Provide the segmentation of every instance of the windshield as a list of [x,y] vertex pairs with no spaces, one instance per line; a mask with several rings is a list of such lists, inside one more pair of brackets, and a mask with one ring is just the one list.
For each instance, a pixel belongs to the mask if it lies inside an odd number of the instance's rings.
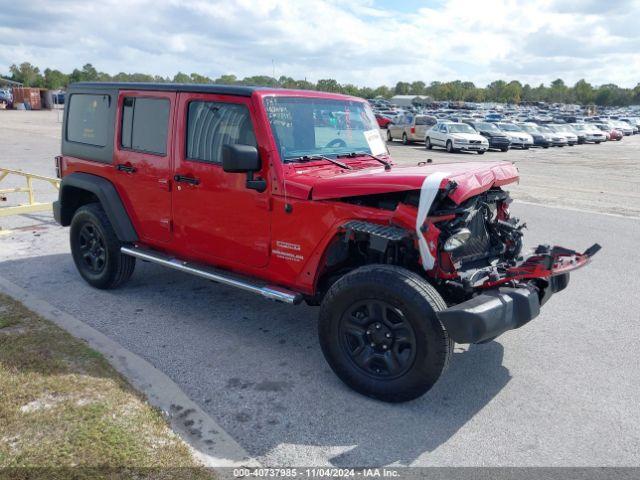
[[453,123],[448,125],[448,131],[451,133],[476,133],[476,132],[472,127],[467,124],[463,123]]
[[315,98],[283,97],[265,97],[264,103],[273,134],[282,160],[287,161],[299,160],[303,157],[326,156],[336,156],[358,152],[359,153],[377,155],[388,153],[373,112],[366,103],[356,101]]
[[529,133],[538,133],[539,131],[537,127],[536,126],[528,125],[521,125],[520,127],[525,131]]
[[500,130],[495,124],[486,122],[480,122],[482,123],[478,123],[474,126],[476,126],[478,130],[481,130],[493,132],[500,132]]
[[505,131],[517,132],[521,132],[522,130],[518,127],[516,125],[510,124],[500,124],[500,128]]

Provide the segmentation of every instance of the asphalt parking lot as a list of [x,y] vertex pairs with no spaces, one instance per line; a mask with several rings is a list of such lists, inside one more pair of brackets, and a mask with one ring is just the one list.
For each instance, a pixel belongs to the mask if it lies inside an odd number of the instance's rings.
[[[393,156],[399,163],[502,160],[515,161],[521,173],[521,184],[511,189],[517,200],[512,209],[527,222],[526,244],[555,243],[582,250],[597,241],[604,247],[590,266],[574,274],[567,290],[554,297],[532,323],[484,345],[457,346],[450,368],[432,391],[416,401],[394,406],[365,398],[344,387],[325,363],[316,338],[316,308],[273,304],[245,293],[141,262],[130,282],[118,291],[98,291],[90,288],[75,271],[68,249],[68,231],[55,225],[49,213],[0,220],[0,275],[99,330],[166,373],[244,447],[265,465],[334,466],[404,465],[439,466],[634,466],[640,465],[640,374],[638,362],[640,283],[635,272],[640,224],[640,135],[617,143],[477,155],[426,151],[422,145],[390,145]],[[12,132],[0,153],[0,166],[53,175],[53,157],[59,152],[59,125],[56,112],[0,112],[0,125]],[[54,197],[44,185],[40,191],[46,200]]]

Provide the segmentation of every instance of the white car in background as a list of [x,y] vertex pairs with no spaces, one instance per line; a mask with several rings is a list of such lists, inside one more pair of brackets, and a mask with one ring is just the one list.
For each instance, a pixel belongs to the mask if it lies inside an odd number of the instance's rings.
[[507,122],[497,122],[496,126],[508,136],[511,141],[511,148],[517,148],[528,149],[534,145],[534,141],[533,137],[519,126],[513,123]]
[[565,125],[559,124],[548,124],[547,127],[559,134],[563,136],[567,139],[567,144],[570,146],[575,146],[578,142],[578,136],[573,132]]
[[633,128],[627,123],[622,121],[616,120],[612,120],[608,123],[611,123],[615,129],[620,130],[623,134],[625,136],[629,136],[633,134]]
[[573,129],[577,131],[584,136],[584,142],[592,142],[598,144],[602,142],[606,142],[608,138],[605,132],[604,132],[594,125],[588,124],[575,123],[571,125]]
[[440,122],[426,132],[425,141],[426,148],[430,149],[434,146],[444,147],[450,153],[458,151],[474,151],[480,154],[484,154],[489,148],[489,144],[486,138],[481,135],[469,125],[465,123],[449,122]]

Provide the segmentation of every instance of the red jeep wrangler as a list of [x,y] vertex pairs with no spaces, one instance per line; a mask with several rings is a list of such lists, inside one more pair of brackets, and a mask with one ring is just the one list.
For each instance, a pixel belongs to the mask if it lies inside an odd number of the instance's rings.
[[319,338],[327,361],[338,376],[356,391],[387,401],[406,401],[420,396],[433,386],[449,362],[454,343],[483,343],[532,320],[552,294],[566,288],[570,271],[583,266],[600,247],[596,244],[583,253],[542,245],[526,256],[521,255],[523,225],[509,214],[510,197],[502,187],[519,179],[517,169],[508,162],[396,166],[390,158],[369,105],[363,99],[318,92],[215,85],[79,83],[70,87],[64,115],[62,155],[56,158],[61,184],[59,200],[54,204],[55,219],[63,226],[70,225],[71,251],[80,275],[92,286],[105,289],[119,286],[131,276],[138,258],[287,303],[320,305]]

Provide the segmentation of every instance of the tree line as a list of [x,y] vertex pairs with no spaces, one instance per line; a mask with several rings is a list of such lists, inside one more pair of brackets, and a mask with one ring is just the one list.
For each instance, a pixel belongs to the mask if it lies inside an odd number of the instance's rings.
[[56,89],[64,88],[70,83],[82,81],[151,82],[198,83],[251,85],[301,89],[306,89],[347,94],[365,98],[383,97],[388,99],[395,95],[423,95],[432,97],[436,101],[455,101],[517,103],[526,102],[575,103],[584,105],[595,104],[601,106],[624,106],[640,104],[640,82],[633,88],[623,88],[613,84],[595,86],[582,79],[572,86],[568,85],[560,78],[547,85],[532,86],[515,80],[508,82],[501,80],[494,81],[484,87],[477,86],[472,82],[458,80],[446,82],[434,81],[428,84],[422,81],[406,82],[397,82],[396,86],[360,87],[350,83],[340,84],[334,79],[321,79],[314,83],[306,80],[296,80],[287,76],[274,77],[262,75],[239,78],[234,75],[222,75],[216,79],[195,73],[187,74],[179,71],[173,78],[139,73],[119,73],[115,75],[97,71],[91,64],[86,64],[80,69],[76,68],[70,73],[64,73],[56,69],[46,68],[42,73],[37,66],[25,62],[18,65],[12,65],[7,78],[29,86]]

